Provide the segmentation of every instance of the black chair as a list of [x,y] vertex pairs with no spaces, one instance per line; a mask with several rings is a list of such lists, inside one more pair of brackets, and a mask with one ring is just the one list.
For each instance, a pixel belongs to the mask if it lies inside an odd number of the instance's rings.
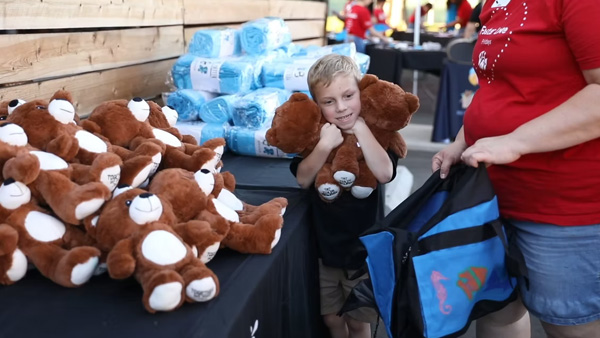
[[476,40],[472,39],[459,38],[451,41],[446,47],[447,57],[450,61],[460,64],[467,65],[472,65],[472,56]]

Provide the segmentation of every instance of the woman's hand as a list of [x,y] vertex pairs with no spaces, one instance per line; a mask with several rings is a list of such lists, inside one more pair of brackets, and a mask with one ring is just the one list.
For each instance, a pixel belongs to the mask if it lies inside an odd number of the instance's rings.
[[475,142],[472,146],[468,148],[462,153],[461,160],[470,166],[477,167],[480,162],[486,163],[487,165],[496,164],[505,164],[513,162],[520,158],[522,154],[520,150],[523,147],[510,134],[502,136],[483,138]]
[[442,179],[446,178],[449,172],[451,166],[457,163],[461,160],[461,156],[466,148],[466,143],[462,140],[457,140],[433,156],[432,161],[432,171],[434,172],[440,169],[440,176]]

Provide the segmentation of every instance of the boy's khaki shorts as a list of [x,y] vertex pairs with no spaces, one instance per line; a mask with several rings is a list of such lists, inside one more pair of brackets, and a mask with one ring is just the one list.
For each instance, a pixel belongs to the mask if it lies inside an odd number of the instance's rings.
[[[361,280],[367,279],[368,275],[366,274],[354,280],[348,280],[345,276],[351,276],[356,271],[350,270],[346,274],[345,269],[329,267],[322,264],[321,260],[319,260],[319,268],[321,315],[336,314],[342,307],[346,299],[349,295],[353,287],[358,284]],[[358,321],[370,323],[376,323],[377,319],[377,314],[375,310],[371,308],[364,307],[345,313],[349,317]]]

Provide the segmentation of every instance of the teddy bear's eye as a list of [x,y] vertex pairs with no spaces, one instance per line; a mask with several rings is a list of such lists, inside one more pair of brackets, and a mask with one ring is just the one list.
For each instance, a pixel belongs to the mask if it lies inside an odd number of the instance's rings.
[[3,121],[7,119],[7,116],[5,115],[1,116],[0,117],[0,121]]
[[35,109],[41,109],[39,110],[46,109],[46,107],[44,106],[39,105],[35,107],[37,108]]
[[132,204],[132,200],[126,200],[125,203],[128,207],[129,206]]

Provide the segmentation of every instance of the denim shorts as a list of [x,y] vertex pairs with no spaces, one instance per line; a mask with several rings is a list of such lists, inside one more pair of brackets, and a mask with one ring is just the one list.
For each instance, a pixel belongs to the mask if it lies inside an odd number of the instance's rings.
[[520,221],[511,221],[515,228],[516,240],[525,258],[529,276],[529,289],[522,279],[519,284],[523,302],[530,312],[544,322],[556,325],[578,325],[588,323],[600,319],[600,224],[583,226],[560,226]]

